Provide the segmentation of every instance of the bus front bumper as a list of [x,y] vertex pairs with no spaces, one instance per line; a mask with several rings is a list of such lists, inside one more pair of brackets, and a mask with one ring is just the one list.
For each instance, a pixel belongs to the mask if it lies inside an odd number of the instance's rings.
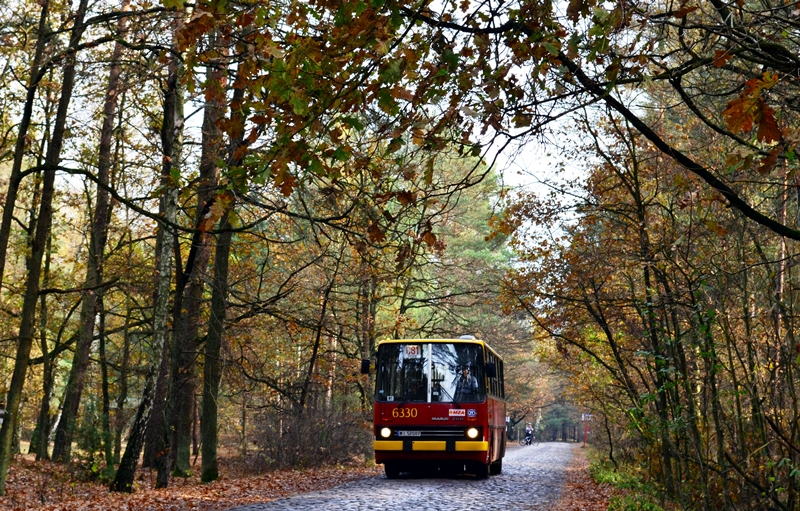
[[375,452],[384,451],[423,452],[485,452],[489,450],[489,443],[486,441],[456,441],[434,440],[374,440],[373,444]]

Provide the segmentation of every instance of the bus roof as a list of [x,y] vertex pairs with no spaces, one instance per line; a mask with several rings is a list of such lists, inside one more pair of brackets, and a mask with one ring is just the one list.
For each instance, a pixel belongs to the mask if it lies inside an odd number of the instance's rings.
[[487,343],[485,341],[478,339],[473,336],[462,336],[458,338],[439,338],[417,339],[386,339],[378,341],[376,345],[376,348],[384,344],[422,343],[452,343],[477,344],[485,347],[497,356],[499,357],[498,353]]

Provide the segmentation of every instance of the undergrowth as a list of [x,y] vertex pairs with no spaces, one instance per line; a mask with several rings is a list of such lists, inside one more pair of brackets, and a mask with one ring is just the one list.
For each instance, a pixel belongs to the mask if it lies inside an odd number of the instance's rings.
[[664,511],[661,501],[662,492],[655,486],[645,481],[633,466],[620,464],[616,467],[599,451],[592,449],[588,454],[590,463],[589,468],[590,474],[595,481],[602,484],[610,484],[622,490],[621,494],[610,497],[608,511]]

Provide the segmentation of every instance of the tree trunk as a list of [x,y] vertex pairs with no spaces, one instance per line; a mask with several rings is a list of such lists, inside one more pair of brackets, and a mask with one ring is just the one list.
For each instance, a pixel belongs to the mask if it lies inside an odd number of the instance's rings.
[[128,391],[128,373],[130,361],[130,327],[132,311],[132,305],[129,296],[126,300],[126,313],[125,324],[123,332],[123,337],[122,360],[120,364],[119,379],[118,378],[119,391],[116,402],[114,441],[114,463],[119,463],[121,454],[121,443],[122,432],[125,424],[124,415],[124,405],[127,399]]
[[228,264],[232,234],[226,214],[224,215],[220,227],[224,231],[218,236],[214,265],[214,274],[209,331],[206,339],[201,424],[202,457],[201,462],[201,481],[209,482],[218,479],[217,447],[218,441],[217,431],[218,394],[221,371],[221,345],[223,337],[228,285]]
[[[198,198],[196,207],[195,226],[198,230],[193,235],[192,249],[187,260],[184,278],[187,288],[179,322],[180,327],[177,338],[179,347],[178,374],[185,375],[178,383],[180,408],[173,422],[175,449],[175,475],[187,475],[189,467],[189,428],[192,424],[189,405],[196,402],[194,362],[197,356],[199,329],[204,283],[211,251],[211,236],[198,228],[212,205],[218,184],[218,171],[217,162],[220,156],[222,134],[216,123],[224,112],[225,90],[225,75],[222,67],[224,59],[214,59],[207,68],[207,89],[202,134],[202,152],[200,160]],[[210,34],[211,46],[218,46],[217,34]]]
[[[35,431],[30,446],[29,453],[35,453],[37,461],[49,459],[50,408],[50,402],[53,390],[53,369],[54,365],[49,354],[46,325],[48,316],[47,307],[47,295],[40,296],[40,343],[42,352],[43,370],[43,389],[40,410]],[[43,279],[43,284],[46,288],[48,284],[51,258],[52,236],[48,236]]]
[[322,300],[319,323],[316,330],[314,342],[307,372],[302,386],[298,409],[298,417],[302,414],[307,404],[307,399],[313,378],[325,323],[330,294],[335,284],[341,261],[342,254],[340,254],[336,267],[330,280],[323,293]]
[[[182,69],[181,59],[179,55],[174,55],[169,64],[169,71],[164,101],[164,117],[161,130],[161,136],[163,151],[165,156],[162,174],[162,178],[170,187],[174,188],[172,175],[179,167],[181,159],[183,126],[184,120],[182,90],[180,84]],[[171,462],[170,450],[175,448],[174,444],[170,446],[169,432],[165,426],[170,414],[171,407],[175,404],[170,398],[177,389],[174,384],[170,384],[167,393],[166,411],[161,425],[162,431],[159,440],[163,443],[157,452],[164,454],[156,457],[156,464],[158,471],[156,488],[167,488]],[[162,255],[173,249],[176,238],[172,237],[169,243],[162,247]],[[179,280],[176,292],[176,300],[179,305],[182,284]],[[175,21],[175,28],[180,18],[176,14]]]
[[[178,316],[175,322],[178,326],[175,337],[175,366],[173,370],[174,406],[172,421],[173,435],[172,439],[173,451],[174,475],[188,476],[190,472],[190,444],[195,413],[196,390],[195,362],[197,357],[199,328],[203,298],[204,281],[210,255],[210,235],[197,229],[194,234],[191,248],[184,273],[181,278],[181,283],[187,285],[185,293],[178,293],[181,298]],[[200,170],[200,188],[198,192],[195,226],[198,227],[210,209],[217,184],[217,175],[216,160],[218,152],[207,146],[206,129],[213,130],[209,137],[215,134],[218,146],[219,132],[214,125],[219,116],[215,108],[206,107],[203,134],[204,142]]]
[[[18,413],[33,340],[35,317],[39,291],[43,257],[52,222],[52,202],[55,186],[55,168],[59,163],[65,131],[67,114],[73,88],[75,71],[75,51],[68,53],[65,59],[62,87],[52,139],[46,158],[40,212],[26,264],[27,268],[27,276],[19,332],[17,353],[15,359],[15,366],[10,385],[6,405],[6,417],[0,430],[0,495],[4,495],[7,473],[12,454],[13,433],[19,422]],[[84,21],[88,0],[81,0],[75,16],[69,47],[74,50],[79,43],[85,28]]]
[[106,354],[105,312],[102,294],[98,299],[99,317],[100,322],[99,327],[99,350],[101,370],[102,405],[101,418],[102,434],[106,466],[106,471],[113,470],[114,465],[112,439],[110,420],[110,398],[108,372],[108,364]]
[[[31,120],[36,93],[40,79],[40,69],[48,33],[47,21],[49,10],[49,0],[42,0],[41,5],[42,7],[36,36],[37,40],[29,77],[26,96],[14,150],[14,157],[4,204],[2,220],[0,224],[0,288],[2,287],[5,262],[16,200],[22,177],[22,167],[26,151],[26,141]],[[3,487],[4,474],[0,473],[0,488]]]
[[144,467],[156,467],[158,454],[163,442],[166,406],[167,388],[169,381],[169,371],[170,349],[169,343],[165,342],[162,348],[163,353],[161,355],[156,380],[150,420],[145,435],[145,441],[142,465]]
[[[45,459],[49,459],[49,432],[52,427],[49,415],[49,404],[54,388],[52,354],[47,353],[47,324],[48,320],[47,295],[43,294],[40,298],[41,304],[41,311],[39,320],[40,330],[40,343],[43,349],[42,359],[45,370],[50,368],[50,376],[43,376],[43,388],[44,392],[40,410],[46,405],[48,415],[44,420],[48,429],[48,438],[45,443],[44,452],[39,451],[38,431],[34,432],[29,452],[38,452],[37,456],[42,455]],[[38,148],[36,166],[41,167],[44,162],[47,146],[51,139],[52,117],[53,113],[52,109],[55,101],[52,90],[48,89],[44,101],[43,117],[44,121],[44,128],[43,135]],[[28,212],[28,222],[26,231],[30,237],[35,231],[37,219],[37,210],[41,201],[41,179],[34,180],[32,197]],[[49,286],[49,281],[52,252],[52,234],[47,237],[42,284],[45,288]],[[16,438],[14,453],[19,453]],[[51,70],[48,79],[53,80],[53,74]],[[37,429],[39,421],[37,419]]]
[[[109,194],[105,188],[108,184],[112,157],[112,145],[120,85],[121,59],[124,46],[118,43],[114,47],[103,111],[103,122],[98,153],[97,192],[96,201],[90,233],[89,251],[80,318],[79,336],[64,396],[62,414],[57,428],[53,451],[53,460],[64,462],[69,461],[73,434],[84,383],[94,332],[98,296],[102,291],[98,288],[102,285],[104,253],[108,234],[108,226],[110,218],[110,201]],[[123,16],[118,23],[118,31],[123,34],[127,25],[127,17]],[[129,0],[125,0],[122,7],[123,11],[128,9]]]
[[[235,204],[232,200],[223,212],[220,222],[222,232],[218,235],[214,264],[214,274],[211,304],[211,314],[206,342],[201,420],[201,442],[202,446],[201,477],[202,482],[210,482],[218,478],[217,448],[218,442],[217,430],[218,394],[221,371],[220,355],[224,329],[228,288],[228,268],[232,236],[228,215],[234,210]],[[231,104],[231,119],[236,123],[237,129],[233,131],[229,145],[229,166],[239,165],[240,161],[236,159],[243,141],[245,118],[240,108],[244,97],[244,90],[238,87],[234,92]],[[221,134],[216,129],[208,131],[210,147],[219,147]],[[243,397],[242,426],[243,450],[246,454],[246,431],[245,393]],[[206,120],[210,121],[218,115],[223,98],[219,95],[216,99],[215,111]]]
[[[159,226],[157,245],[157,255],[156,288],[153,318],[153,364],[150,369],[144,395],[128,439],[128,444],[116,476],[110,487],[111,491],[131,492],[137,463],[145,440],[145,433],[153,428],[160,433],[160,444],[156,438],[155,444],[158,473],[156,486],[162,488],[167,486],[169,457],[165,454],[167,447],[163,421],[147,423],[156,398],[158,380],[163,366],[166,362],[168,331],[170,288],[172,277],[172,252],[175,241],[173,229],[177,214],[177,191],[172,173],[178,171],[181,158],[183,125],[184,121],[180,85],[180,56],[174,54],[169,64],[163,109],[164,114],[161,130],[162,154],[161,184],[163,191],[160,203],[160,212],[164,220]],[[173,28],[177,25],[183,13],[177,11],[173,14]]]
[[161,175],[164,191],[160,203],[160,211],[166,222],[160,223],[157,244],[159,248],[156,263],[156,294],[154,304],[152,353],[154,362],[150,369],[142,400],[137,412],[136,418],[128,438],[127,446],[115,478],[110,487],[111,491],[131,492],[139,456],[143,445],[149,417],[156,391],[156,383],[164,354],[167,336],[167,324],[170,311],[169,304],[172,269],[172,250],[174,235],[171,225],[174,225],[176,214],[177,192],[171,181],[172,160],[165,157]]
[[[115,477],[110,486],[110,491],[132,492],[138,458],[144,441],[144,432],[147,426],[148,419],[154,393],[155,380],[157,376],[156,368],[151,368],[151,373],[148,377],[140,405],[137,410],[133,426],[128,437],[127,445]],[[154,342],[162,336],[154,334]],[[166,324],[166,314],[164,318]]]

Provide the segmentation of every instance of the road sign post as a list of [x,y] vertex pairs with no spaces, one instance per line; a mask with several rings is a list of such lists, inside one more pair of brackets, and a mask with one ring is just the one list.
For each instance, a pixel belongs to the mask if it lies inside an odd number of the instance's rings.
[[587,439],[587,435],[589,430],[589,425],[592,420],[592,415],[590,414],[582,414],[582,420],[585,424],[584,435],[584,439],[583,446],[585,449]]

